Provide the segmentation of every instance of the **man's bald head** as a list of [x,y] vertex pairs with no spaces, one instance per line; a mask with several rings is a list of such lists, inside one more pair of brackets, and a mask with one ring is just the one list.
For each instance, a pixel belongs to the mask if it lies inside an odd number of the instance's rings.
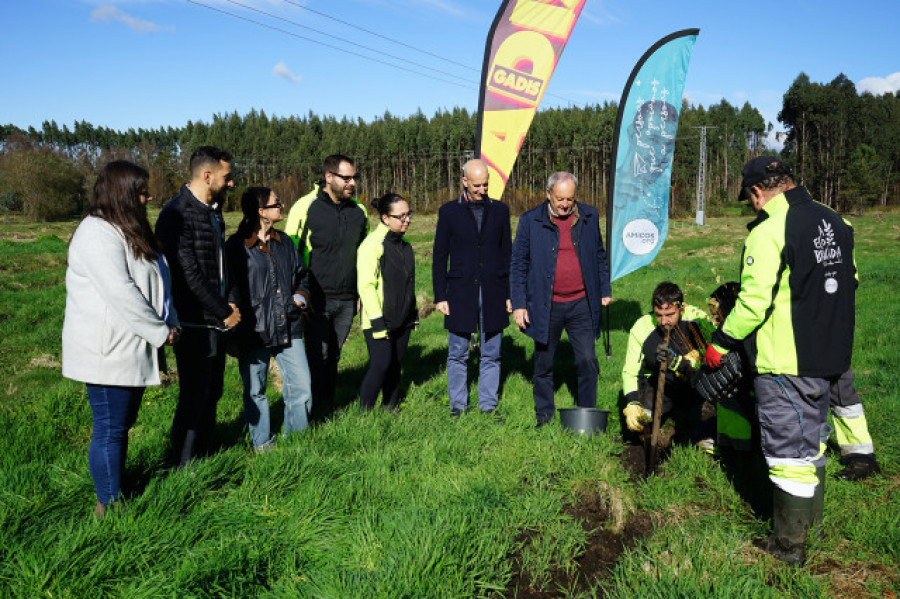
[[489,173],[487,165],[482,159],[471,159],[464,164],[463,169],[463,176],[461,181],[470,201],[480,201],[487,197]]

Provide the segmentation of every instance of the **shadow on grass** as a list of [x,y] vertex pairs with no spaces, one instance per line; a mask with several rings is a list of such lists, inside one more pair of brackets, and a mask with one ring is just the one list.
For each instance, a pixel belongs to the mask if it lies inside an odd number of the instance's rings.
[[611,331],[622,331],[628,333],[636,322],[644,313],[639,302],[634,300],[618,300],[609,304],[609,322]]
[[[500,391],[501,398],[508,378],[514,374],[518,374],[531,383],[533,376],[533,341],[529,337],[525,342],[527,346],[517,343],[508,334],[503,337]],[[565,387],[573,401],[573,406],[577,397],[578,382],[574,351],[566,333],[558,343],[554,357],[554,370],[553,374],[555,399],[561,389]]]
[[333,402],[329,404],[319,401],[313,396],[313,404],[310,416],[310,425],[313,426],[324,423],[359,399],[359,389],[368,366],[368,361],[362,365],[349,368],[343,368],[339,366],[336,388]]

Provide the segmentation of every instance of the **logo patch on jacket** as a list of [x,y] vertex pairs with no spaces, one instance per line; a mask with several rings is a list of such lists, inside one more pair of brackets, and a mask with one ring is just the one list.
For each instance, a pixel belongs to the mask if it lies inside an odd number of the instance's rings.
[[819,235],[813,239],[814,253],[817,264],[821,264],[825,266],[830,266],[842,263],[842,256],[841,249],[837,244],[834,237],[834,230],[832,225],[823,219],[822,224],[818,226],[818,231]]

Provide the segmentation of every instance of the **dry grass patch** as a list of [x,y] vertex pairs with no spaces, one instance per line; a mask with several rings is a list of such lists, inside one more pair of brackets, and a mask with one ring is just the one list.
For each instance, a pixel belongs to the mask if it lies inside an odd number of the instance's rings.
[[[896,568],[891,568],[883,564],[858,561],[844,561],[840,562],[831,558],[826,558],[810,567],[810,571],[813,576],[827,580],[830,597],[841,598],[860,599],[878,596],[867,589],[866,585],[875,585],[883,587],[895,586],[900,581],[900,577]],[[889,590],[880,596],[887,597],[893,597],[893,592],[888,596]]]
[[61,367],[61,363],[53,356],[49,354],[42,354],[31,359],[30,363],[31,367],[57,369]]

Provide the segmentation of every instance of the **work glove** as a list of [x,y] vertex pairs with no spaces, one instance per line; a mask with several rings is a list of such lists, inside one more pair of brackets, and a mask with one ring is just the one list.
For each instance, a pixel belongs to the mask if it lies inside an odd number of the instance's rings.
[[674,351],[667,343],[660,343],[656,349],[656,358],[658,363],[667,362],[667,370],[677,371],[682,362],[682,356]]
[[734,398],[740,390],[740,382],[743,377],[742,370],[742,361],[738,352],[730,352],[723,357],[721,367],[714,370],[703,370],[694,377],[693,384],[697,392],[704,400],[713,402]]
[[712,343],[709,343],[706,350],[705,357],[705,364],[710,368],[717,368],[721,366],[722,360],[725,354],[723,354],[717,351]]
[[644,425],[652,421],[652,417],[649,411],[643,408],[644,407],[635,401],[626,405],[623,411],[628,429],[635,432],[642,432],[644,429]]
[[[658,363],[667,362],[667,370],[673,372],[677,375],[684,376],[691,372],[694,367],[690,355],[684,356],[680,355],[667,344],[661,342],[657,347],[657,351],[656,356]],[[696,350],[694,350],[695,359],[698,357]]]

